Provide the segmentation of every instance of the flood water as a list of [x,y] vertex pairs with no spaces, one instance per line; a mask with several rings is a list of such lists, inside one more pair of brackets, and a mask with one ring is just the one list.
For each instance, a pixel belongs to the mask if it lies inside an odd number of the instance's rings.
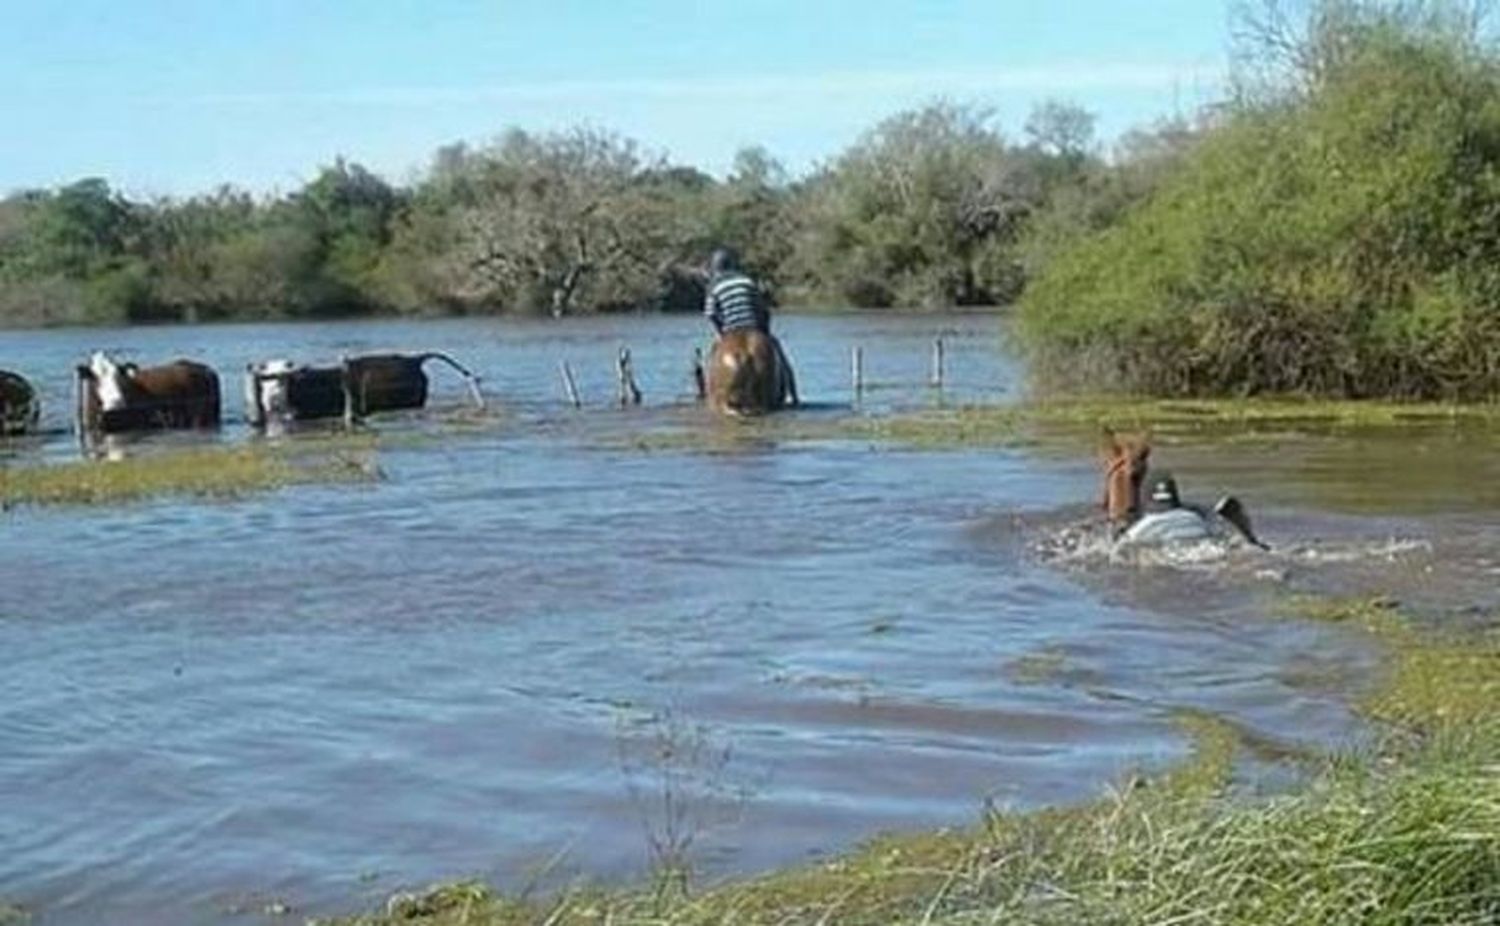
[[[1280,434],[1218,447],[1165,437],[1161,448],[1189,494],[1234,487],[1278,552],[1183,564],[1063,562],[1039,553],[1039,539],[1089,513],[1099,479],[1087,440],[1042,449],[918,451],[849,440],[783,441],[785,427],[944,403],[1015,401],[1023,372],[1000,348],[1003,321],[992,316],[789,316],[778,324],[812,408],[762,422],[718,421],[690,404],[689,356],[704,334],[698,319],[649,317],[530,323],[478,320],[0,333],[0,363],[40,382],[50,427],[65,428],[72,366],[94,347],[117,348],[146,363],[186,354],[214,363],[224,377],[226,427],[213,441],[244,441],[237,370],[273,355],[320,361],[371,349],[446,349],[481,373],[497,411],[478,428],[434,425],[464,403],[462,383],[434,364],[434,411],[373,421],[382,435],[416,435],[378,450],[384,481],[368,486],[304,486],[232,501],[163,501],[100,509],[11,509],[0,524],[0,898],[32,910],[38,924],[259,923],[272,900],[302,915],[360,911],[399,889],[470,874],[506,887],[643,877],[653,839],[688,837],[698,876],[708,881],[840,851],[877,832],[971,824],[986,803],[1019,808],[1089,798],[1134,769],[1163,767],[1188,747],[1173,718],[1185,709],[1219,713],[1271,742],[1329,747],[1361,741],[1348,704],[1373,679],[1374,654],[1346,632],[1268,616],[1291,590],[1387,590],[1442,606],[1484,602],[1496,586],[1494,436],[1450,430],[1368,437]],[[646,407],[614,408],[613,358],[621,343],[632,348]],[[6,463],[69,458],[74,445],[64,434],[4,451]],[[871,386],[859,411],[849,409],[849,349],[861,345]],[[932,337],[947,337],[949,382],[941,394],[925,385]],[[556,365],[565,359],[577,373],[586,408],[564,403]],[[642,447],[640,437],[703,431],[712,441]],[[689,813],[668,819],[656,799],[667,779]],[[1432,465],[1415,483],[1392,457],[1417,453]]]

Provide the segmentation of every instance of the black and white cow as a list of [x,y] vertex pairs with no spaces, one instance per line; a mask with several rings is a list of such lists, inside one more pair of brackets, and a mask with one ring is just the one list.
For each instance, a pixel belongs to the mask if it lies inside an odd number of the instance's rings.
[[247,419],[260,427],[271,423],[345,416],[360,417],[376,412],[424,407],[428,398],[429,380],[422,366],[430,359],[444,360],[466,378],[477,406],[484,407],[476,376],[446,354],[429,352],[420,354],[376,354],[347,358],[338,366],[321,367],[300,365],[284,358],[250,365],[246,377]]

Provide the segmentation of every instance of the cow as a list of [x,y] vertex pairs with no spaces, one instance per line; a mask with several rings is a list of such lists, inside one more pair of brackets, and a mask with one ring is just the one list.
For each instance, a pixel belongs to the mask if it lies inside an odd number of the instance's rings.
[[0,437],[22,435],[36,430],[40,417],[40,401],[34,388],[24,377],[10,371],[0,370]]
[[438,359],[454,367],[467,381],[477,406],[483,407],[483,398],[478,386],[478,377],[447,355],[436,351],[418,354],[376,354],[345,358],[339,366],[320,367],[299,365],[283,359],[254,364],[247,369],[246,385],[247,417],[253,424],[264,426],[270,423],[344,416],[354,418],[382,411],[424,407],[428,396],[429,380],[422,366],[429,360]]
[[213,369],[204,364],[184,359],[153,367],[141,367],[133,363],[120,363],[101,350],[90,355],[89,363],[78,368],[80,391],[80,423],[83,430],[110,433],[135,430],[203,428],[214,428],[220,424],[220,395],[219,378]]

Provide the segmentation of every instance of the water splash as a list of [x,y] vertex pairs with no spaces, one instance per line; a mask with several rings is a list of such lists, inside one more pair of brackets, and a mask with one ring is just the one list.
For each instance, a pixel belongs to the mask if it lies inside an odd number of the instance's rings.
[[1409,537],[1356,538],[1335,540],[1314,539],[1262,551],[1233,536],[1157,544],[1122,543],[1096,520],[1045,528],[1028,545],[1032,553],[1043,562],[1065,568],[1162,568],[1211,571],[1242,565],[1265,577],[1283,577],[1288,567],[1412,561],[1430,558],[1435,551],[1431,540]]

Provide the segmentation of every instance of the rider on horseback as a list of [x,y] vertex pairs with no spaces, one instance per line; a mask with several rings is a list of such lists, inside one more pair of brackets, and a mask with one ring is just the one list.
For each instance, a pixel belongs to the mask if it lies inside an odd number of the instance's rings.
[[731,248],[721,246],[712,253],[709,264],[709,275],[706,290],[704,313],[719,336],[734,330],[755,329],[767,335],[775,347],[780,364],[786,378],[787,398],[792,405],[799,404],[794,375],[780,344],[770,333],[770,299],[762,286],[742,271],[738,256]]

